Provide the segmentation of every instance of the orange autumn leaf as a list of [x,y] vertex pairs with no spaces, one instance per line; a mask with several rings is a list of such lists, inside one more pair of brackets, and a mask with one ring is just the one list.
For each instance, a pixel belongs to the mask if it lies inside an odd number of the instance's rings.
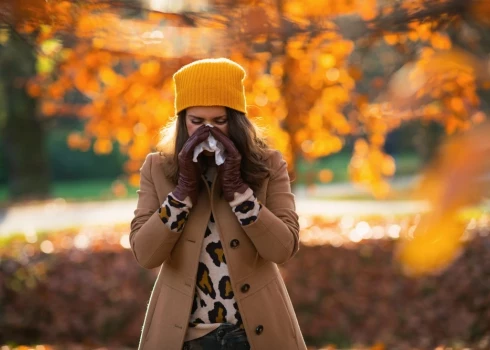
[[369,350],[385,350],[386,348],[384,344],[382,343],[377,343],[369,348],[371,349]]
[[360,15],[363,20],[368,21],[372,20],[376,17],[377,13],[377,7],[376,0],[365,0],[360,2],[360,10],[359,8]]
[[68,146],[72,149],[77,149],[82,143],[82,136],[77,132],[72,132],[74,133],[70,133],[67,138],[67,142]]
[[42,105],[41,109],[43,114],[46,116],[54,116],[58,109],[55,103],[49,102],[44,102]]
[[41,95],[42,91],[40,85],[34,82],[30,83],[28,83],[27,88],[27,93],[32,97],[38,97]]
[[324,169],[320,171],[318,175],[319,180],[324,183],[327,183],[332,181],[334,176],[332,171],[327,169]]
[[117,197],[125,197],[128,193],[127,187],[120,181],[115,181],[111,186],[111,190],[113,194]]
[[357,66],[352,65],[348,67],[348,74],[355,80],[361,80],[363,76],[363,72],[361,68]]
[[160,65],[157,61],[151,60],[153,61],[144,62],[140,67],[140,72],[142,75],[146,77],[150,77],[155,75],[159,73],[160,69]]
[[383,145],[385,143],[385,139],[384,135],[380,134],[373,134],[370,138],[370,140],[371,144],[379,146]]
[[49,95],[53,98],[56,99],[60,99],[65,95],[66,91],[66,89],[62,86],[59,84],[51,84],[53,85],[49,86],[47,90]]
[[465,109],[464,103],[461,98],[457,97],[453,97],[450,101],[450,105],[453,111],[460,113],[464,111]]
[[443,35],[439,33],[433,33],[431,37],[431,46],[437,49],[446,50],[451,48],[452,44],[448,36],[447,35]]
[[419,34],[415,31],[411,31],[408,33],[408,37],[410,40],[415,42],[416,41],[419,39]]
[[136,173],[131,175],[130,174],[129,180],[129,184],[134,187],[138,187],[140,183],[140,175]]
[[93,147],[96,154],[108,154],[112,152],[112,143],[110,140],[106,139],[97,139],[95,142]]
[[391,45],[395,45],[399,40],[399,35],[397,34],[385,34],[383,37],[386,42]]

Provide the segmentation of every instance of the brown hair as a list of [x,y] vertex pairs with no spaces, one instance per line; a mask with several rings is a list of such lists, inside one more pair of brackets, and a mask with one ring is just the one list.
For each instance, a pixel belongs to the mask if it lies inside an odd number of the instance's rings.
[[[263,181],[269,175],[269,170],[264,161],[267,152],[269,148],[263,138],[259,135],[261,130],[254,125],[243,113],[225,106],[228,119],[228,130],[229,136],[242,156],[241,169],[241,174],[243,179],[254,191],[258,190]],[[166,156],[165,163],[165,172],[167,177],[177,184],[179,174],[178,163],[178,155],[189,137],[186,125],[186,110],[182,110],[169,124],[160,131],[160,140],[157,146],[157,150],[161,152]]]

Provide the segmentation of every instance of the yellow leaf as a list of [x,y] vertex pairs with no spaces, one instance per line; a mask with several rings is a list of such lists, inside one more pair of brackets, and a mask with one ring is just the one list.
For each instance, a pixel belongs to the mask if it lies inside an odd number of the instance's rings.
[[9,31],[5,28],[0,28],[0,44],[2,45],[6,43],[9,39],[10,35],[9,36]]
[[58,51],[62,48],[62,44],[60,40],[54,39],[50,39],[42,42],[40,46],[43,53],[47,55],[51,55]]
[[115,85],[118,81],[118,76],[110,67],[104,66],[100,68],[99,76],[103,83],[109,86]]
[[47,56],[38,56],[38,61],[37,59],[36,66],[37,72],[41,73],[42,74],[48,74],[52,72],[54,68],[55,62],[54,60]]
[[386,154],[381,164],[381,173],[386,176],[393,176],[395,173],[396,169],[396,165],[395,161],[393,157]]
[[126,145],[131,141],[132,135],[131,131],[126,128],[121,128],[117,130],[116,138],[119,143],[123,145]]
[[323,68],[329,69],[330,68],[335,67],[335,66],[337,62],[335,56],[331,54],[324,54],[320,56],[320,64],[321,64]]
[[52,26],[44,24],[42,24],[40,25],[41,33],[44,34],[50,34],[52,30]]
[[140,67],[140,72],[143,76],[148,77],[150,77],[158,74],[160,70],[160,65],[157,61],[153,60],[152,61],[144,62]]
[[457,256],[461,247],[461,243],[460,239],[464,231],[465,225],[457,219],[455,214],[439,217],[431,213],[423,216],[416,228],[413,234],[414,238],[412,240],[402,239],[400,243],[397,254],[399,261],[403,264],[406,273],[415,276],[420,275],[424,275],[437,272],[449,265]]
[[379,134],[375,134],[370,137],[370,141],[373,145],[380,146],[384,144],[385,140],[385,139],[384,135]]

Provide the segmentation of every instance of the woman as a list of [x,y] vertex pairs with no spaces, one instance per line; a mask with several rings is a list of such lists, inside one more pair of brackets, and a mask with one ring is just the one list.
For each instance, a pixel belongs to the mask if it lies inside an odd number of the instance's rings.
[[[279,152],[271,150],[256,135],[255,129],[246,116],[246,104],[243,82],[246,73],[241,66],[228,59],[203,59],[183,67],[174,75],[176,120],[173,133],[169,134],[170,128],[164,129],[158,152],[148,154],[142,167],[138,204],[131,225],[130,241],[133,254],[140,265],[148,269],[160,267],[147,310],[138,350],[211,349],[302,350],[306,348],[289,296],[277,266],[291,259],[298,250],[298,218],[285,162]],[[224,163],[217,166],[215,157],[211,151],[202,152],[193,162],[195,148],[211,136],[225,147]],[[170,134],[175,141],[167,140]]]

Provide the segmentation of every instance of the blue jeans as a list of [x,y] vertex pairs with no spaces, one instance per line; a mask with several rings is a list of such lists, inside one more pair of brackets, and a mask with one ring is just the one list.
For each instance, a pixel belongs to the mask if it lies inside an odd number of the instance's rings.
[[184,341],[183,350],[249,350],[250,348],[245,331],[242,329],[230,323],[224,323],[213,331],[199,338],[185,342]]

